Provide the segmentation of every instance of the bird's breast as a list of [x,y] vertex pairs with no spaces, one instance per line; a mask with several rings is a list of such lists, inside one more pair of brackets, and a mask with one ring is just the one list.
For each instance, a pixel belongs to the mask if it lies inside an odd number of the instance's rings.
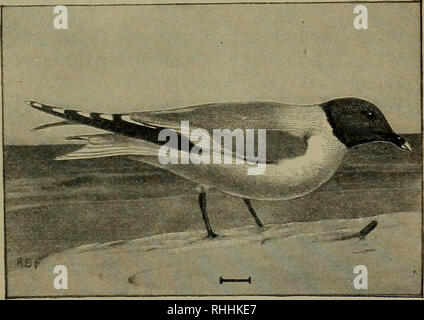
[[267,164],[263,174],[255,176],[246,176],[238,178],[237,169],[231,174],[232,182],[227,185],[231,187],[225,190],[225,186],[217,189],[237,196],[260,200],[288,200],[303,196],[315,190],[331,178],[341,164],[346,153],[347,148],[336,138],[331,135],[318,135],[310,137],[308,143],[308,147],[304,155],[287,159],[283,159],[275,163]]

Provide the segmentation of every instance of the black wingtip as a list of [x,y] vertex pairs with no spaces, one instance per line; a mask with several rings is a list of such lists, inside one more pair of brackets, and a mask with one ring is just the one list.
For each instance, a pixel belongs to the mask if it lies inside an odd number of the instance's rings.
[[24,101],[28,106],[36,108],[40,108],[41,106],[42,105],[35,102],[36,101],[28,100],[24,100]]
[[25,103],[29,106],[35,109],[48,112],[48,110],[47,106],[39,102],[31,100],[24,100]]
[[[66,110],[60,107],[52,106],[31,100],[24,100],[26,104],[35,109],[46,113],[70,120],[74,120],[66,116]],[[75,111],[76,113],[76,110],[68,110],[71,111]]]

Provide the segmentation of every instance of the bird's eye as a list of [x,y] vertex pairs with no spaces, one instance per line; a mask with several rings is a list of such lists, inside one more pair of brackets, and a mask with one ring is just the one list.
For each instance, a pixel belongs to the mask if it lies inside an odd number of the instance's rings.
[[376,116],[374,112],[370,111],[366,111],[365,113],[364,111],[365,116],[369,119],[372,120],[376,119]]

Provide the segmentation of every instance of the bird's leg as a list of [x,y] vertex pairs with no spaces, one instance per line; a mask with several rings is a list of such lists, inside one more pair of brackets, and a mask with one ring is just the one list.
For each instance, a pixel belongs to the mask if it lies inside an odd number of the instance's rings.
[[211,226],[208,214],[206,208],[206,191],[202,186],[199,195],[199,204],[202,214],[206,229],[207,229],[208,235],[209,238],[213,238],[217,237],[217,236],[216,232],[215,234]]
[[260,227],[263,227],[263,224],[257,214],[256,211],[251,203],[249,199],[243,198],[245,199],[243,199],[248,208],[249,211],[255,220],[256,224]]

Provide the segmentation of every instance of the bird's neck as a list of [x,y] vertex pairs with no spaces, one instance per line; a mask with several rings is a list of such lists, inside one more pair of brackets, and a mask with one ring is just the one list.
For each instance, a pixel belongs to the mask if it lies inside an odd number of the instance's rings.
[[333,133],[333,129],[327,120],[326,115],[320,105],[314,105],[310,106],[298,106],[286,109],[285,117],[281,117],[285,131],[293,135],[297,136],[306,140],[308,145],[305,154],[301,155],[297,157],[283,160],[279,162],[279,165],[287,168],[291,168],[295,172],[297,167],[299,172],[311,170],[307,168],[314,168],[320,171],[332,170],[338,167],[346,154],[347,148]]
[[315,135],[328,136],[333,136],[333,130],[329,123],[328,123],[326,115],[320,105],[311,105],[309,106],[294,106],[281,110],[280,121],[281,128],[286,132],[301,138],[308,138]]

